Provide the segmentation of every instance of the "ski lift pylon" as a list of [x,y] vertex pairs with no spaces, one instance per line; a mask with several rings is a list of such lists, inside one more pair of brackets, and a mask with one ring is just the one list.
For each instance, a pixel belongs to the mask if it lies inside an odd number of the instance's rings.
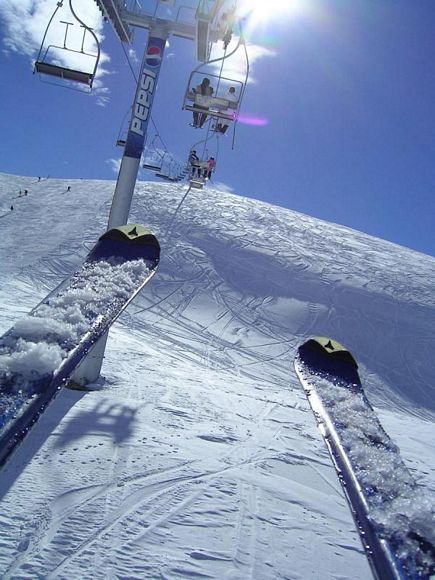
[[[76,84],[87,87],[83,89],[90,93],[93,84],[100,58],[100,47],[98,39],[93,30],[78,18],[74,11],[71,0],[69,0],[70,9],[73,16],[83,29],[83,34],[80,48],[73,48],[69,46],[68,37],[69,27],[74,26],[74,22],[58,21],[65,26],[65,32],[63,41],[63,45],[49,44],[46,47],[45,42],[48,31],[51,27],[55,14],[63,5],[63,0],[60,0],[46,28],[38,55],[34,65],[34,72],[39,74],[57,78],[67,82],[62,85],[71,87],[69,88],[76,88]],[[72,53],[82,55],[86,61],[89,61],[94,64],[86,70],[80,70],[59,64],[59,54]],[[93,37],[97,47],[97,53],[92,53],[85,50],[85,39],[88,32]]]

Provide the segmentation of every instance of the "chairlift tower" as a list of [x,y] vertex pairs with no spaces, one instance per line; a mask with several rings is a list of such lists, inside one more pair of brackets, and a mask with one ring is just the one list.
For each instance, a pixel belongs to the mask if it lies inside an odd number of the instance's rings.
[[[199,61],[206,62],[209,58],[212,44],[220,38],[219,26],[221,14],[227,0],[162,0],[142,0],[146,5],[146,9],[136,0],[95,0],[105,19],[110,21],[120,41],[126,43],[132,43],[133,28],[147,29],[149,31],[147,44],[144,53],[132,108],[132,112],[122,159],[109,216],[108,229],[127,224],[133,195],[143,151],[160,71],[163,60],[166,42],[171,35],[191,40],[196,43],[196,56]],[[95,346],[74,375],[73,380],[81,385],[95,381],[99,376],[103,360],[107,337],[106,333]]]
[[132,0],[129,5],[122,0],[95,0],[104,17],[111,22],[117,35],[122,42],[130,43],[132,39],[132,31],[135,27],[149,30],[149,35],[142,62],[132,109],[132,113],[111,208],[108,227],[113,228],[127,223],[143,150],[160,71],[163,60],[166,41],[171,35],[195,41],[197,59],[203,62],[209,58],[211,45],[219,38],[219,16],[226,0],[185,0],[181,3],[176,0],[145,0],[147,7],[142,7],[137,0]]

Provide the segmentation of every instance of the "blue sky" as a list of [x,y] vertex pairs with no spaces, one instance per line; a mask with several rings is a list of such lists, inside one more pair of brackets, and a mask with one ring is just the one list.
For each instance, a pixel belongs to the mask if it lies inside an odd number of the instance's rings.
[[[243,104],[242,115],[267,119],[266,126],[237,125],[235,149],[231,150],[231,134],[219,140],[219,151],[212,143],[207,153],[219,155],[215,180],[242,194],[354,228],[435,256],[434,214],[435,210],[435,6],[433,0],[288,0],[289,10],[272,14],[248,33],[248,49],[251,59],[251,78]],[[1,3],[0,111],[0,172],[75,178],[116,179],[116,164],[123,151],[115,145],[120,127],[134,97],[135,83],[120,43],[107,23],[104,27],[103,52],[111,58],[101,65],[109,73],[101,77],[92,96],[41,82],[31,71],[39,32],[34,7],[44,1],[52,11],[57,3],[46,0],[6,0]],[[162,69],[152,116],[168,149],[179,160],[185,159],[191,146],[200,139],[203,133],[190,127],[191,113],[180,110],[190,71],[196,66],[193,42],[171,37]],[[140,61],[147,33],[138,29],[132,48]],[[76,0],[80,4],[94,5],[91,0]],[[141,63],[131,60],[137,72]],[[34,18],[22,18],[33,10]],[[152,177],[143,171],[141,179]],[[225,73],[231,75],[231,63]]]

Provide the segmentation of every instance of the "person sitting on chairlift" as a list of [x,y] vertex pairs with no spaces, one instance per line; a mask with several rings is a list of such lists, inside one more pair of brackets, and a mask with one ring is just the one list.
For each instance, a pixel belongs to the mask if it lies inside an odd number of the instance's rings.
[[[230,121],[226,119],[221,119],[216,125],[216,130],[224,135],[230,125]],[[238,100],[236,94],[236,90],[234,87],[230,87],[228,92],[225,98],[231,103],[237,103]],[[226,109],[224,112],[229,115],[234,114],[234,109]]]
[[[206,77],[202,80],[201,84],[196,87],[196,89],[193,89],[193,93],[205,96],[212,96],[213,92],[213,89],[210,85],[210,80]],[[202,128],[207,118],[207,114],[194,111],[193,114],[193,126],[197,128]],[[208,107],[195,104],[195,108],[207,111]]]
[[199,176],[200,173],[199,158],[197,155],[195,150],[191,150],[188,161],[190,165],[191,178],[195,177],[195,172]]
[[207,161],[207,165],[203,173],[203,177],[209,179],[210,181],[212,172],[214,172],[216,166],[216,162],[214,158],[215,157],[209,157],[211,158]]

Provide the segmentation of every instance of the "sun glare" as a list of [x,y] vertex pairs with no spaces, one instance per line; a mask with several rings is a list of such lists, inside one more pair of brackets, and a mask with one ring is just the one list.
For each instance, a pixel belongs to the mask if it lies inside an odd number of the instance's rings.
[[250,26],[260,25],[273,20],[289,17],[301,8],[301,0],[242,0],[241,7],[242,16],[247,18]]

